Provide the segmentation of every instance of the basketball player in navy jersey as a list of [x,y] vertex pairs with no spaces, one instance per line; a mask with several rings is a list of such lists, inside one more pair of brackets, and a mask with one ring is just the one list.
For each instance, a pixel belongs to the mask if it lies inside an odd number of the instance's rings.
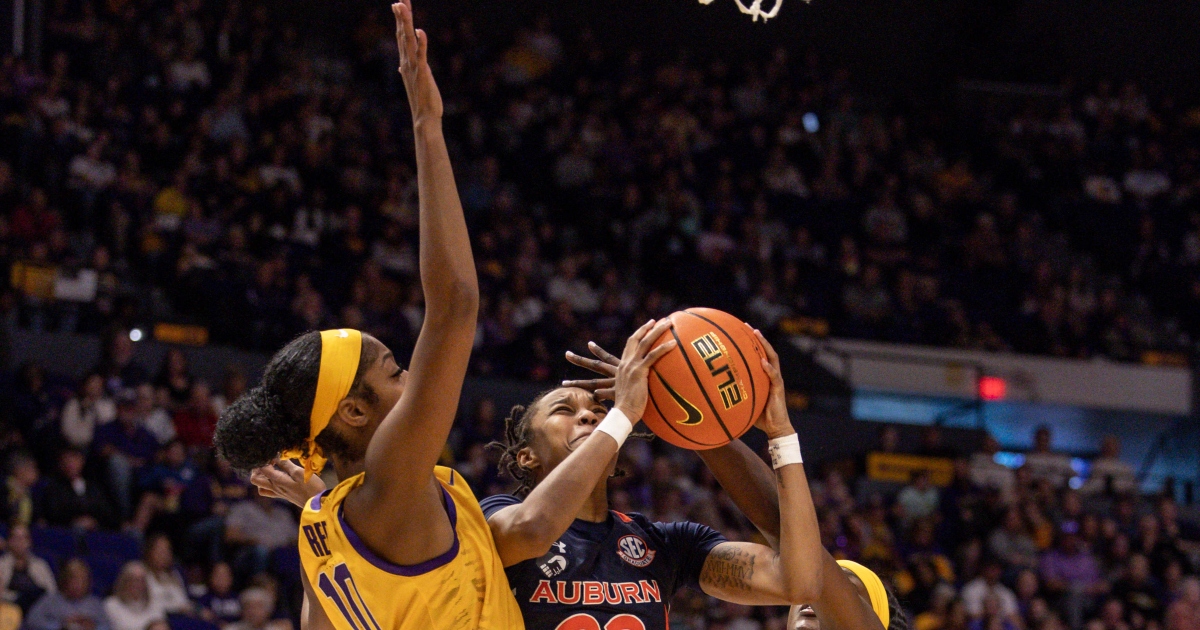
[[[846,560],[836,560],[821,547],[816,570],[821,573],[818,590],[804,604],[790,607],[787,630],[908,630],[908,622],[895,596],[875,573],[865,566]],[[741,511],[749,518],[773,547],[778,548],[781,534],[780,526],[781,494],[766,463],[739,439],[727,445],[698,453]],[[606,378],[563,383],[596,392],[600,397],[611,398],[621,360],[592,343],[588,345],[595,359],[568,353],[568,361],[595,372]],[[774,351],[762,340],[775,363]],[[772,372],[774,389],[777,370]]]
[[776,443],[794,443],[794,456],[776,461],[778,550],[759,544],[728,541],[715,530],[696,523],[656,523],[639,514],[624,514],[609,510],[606,481],[615,471],[617,451],[647,403],[646,372],[657,356],[646,351],[671,324],[666,320],[652,328],[649,323],[632,336],[615,371],[611,390],[616,403],[609,411],[591,390],[565,386],[540,395],[527,407],[515,408],[507,421],[501,466],[521,483],[515,494],[494,496],[481,502],[527,626],[530,630],[666,630],[669,626],[669,603],[676,592],[688,586],[723,600],[750,605],[785,605],[811,601],[821,592],[821,549],[815,512],[800,459],[798,442],[787,414],[777,355],[759,334],[769,359],[762,362],[773,383],[765,411],[756,424]]

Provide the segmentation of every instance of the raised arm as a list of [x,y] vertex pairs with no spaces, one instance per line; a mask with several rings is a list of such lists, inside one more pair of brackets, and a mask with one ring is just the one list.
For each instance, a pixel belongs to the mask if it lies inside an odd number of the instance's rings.
[[[612,436],[596,429],[584,442],[529,493],[522,503],[506,507],[493,514],[488,520],[500,556],[505,567],[544,555],[553,543],[566,532],[587,499],[606,474],[620,447]],[[647,322],[629,338],[624,353],[625,360],[615,382],[616,400],[615,409],[619,409],[632,422],[636,423],[643,413],[648,397],[647,378],[649,367],[676,346],[674,340],[651,350],[651,346],[671,325],[670,318],[657,322]]]
[[[715,547],[706,560],[700,576],[700,587],[708,594],[724,600],[747,604],[794,604],[810,601],[820,595],[824,576],[821,567],[824,551],[821,545],[817,519],[802,464],[798,458],[777,461],[774,477],[779,499],[779,550],[753,543],[724,543]],[[759,341],[766,351],[768,359],[763,359],[763,367],[771,378],[771,389],[765,410],[757,425],[772,440],[780,441],[795,440],[796,433],[789,418],[786,406],[786,396],[777,355],[768,342],[756,331]],[[747,484],[744,479],[732,485]]]
[[418,493],[428,494],[433,468],[445,444],[454,419],[474,337],[479,297],[476,273],[466,226],[442,130],[442,101],[427,61],[428,37],[424,31],[414,29],[411,0],[402,0],[391,6],[396,19],[400,67],[413,117],[419,198],[419,262],[426,307],[424,321],[413,352],[406,388],[395,408],[383,420],[366,451],[364,493],[372,506],[412,507],[412,500]]

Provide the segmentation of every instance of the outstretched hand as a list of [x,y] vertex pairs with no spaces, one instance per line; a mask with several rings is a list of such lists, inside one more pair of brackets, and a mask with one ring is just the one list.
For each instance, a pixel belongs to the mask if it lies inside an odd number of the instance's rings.
[[760,361],[769,378],[771,385],[766,405],[762,414],[755,422],[755,426],[765,432],[770,439],[796,433],[787,410],[786,397],[786,391],[782,377],[778,355],[772,346],[758,329],[753,329],[753,333],[768,356]]
[[670,318],[658,321],[650,320],[630,336],[616,371],[614,382],[614,391],[615,407],[624,413],[628,419],[635,422],[642,418],[648,399],[648,381],[649,369],[661,357],[675,348],[678,343],[673,339],[659,346],[653,347],[657,341],[672,325]]
[[562,386],[567,387],[576,387],[591,391],[601,400],[614,400],[616,377],[621,360],[617,357],[602,348],[594,342],[588,342],[588,348],[596,358],[583,357],[570,351],[566,351],[566,359],[573,364],[599,374],[605,378],[585,380],[571,380],[563,381]]
[[414,27],[412,0],[400,0],[391,5],[396,22],[396,36],[399,53],[399,70],[405,86],[415,126],[427,120],[440,120],[443,114],[443,105],[440,93],[429,66],[427,55],[429,38],[426,32]]
[[250,476],[250,482],[259,489],[259,494],[267,497],[283,499],[302,508],[309,499],[325,491],[326,485],[319,476],[313,474],[307,483],[304,479],[304,469],[289,460],[276,460],[270,464],[253,470]]

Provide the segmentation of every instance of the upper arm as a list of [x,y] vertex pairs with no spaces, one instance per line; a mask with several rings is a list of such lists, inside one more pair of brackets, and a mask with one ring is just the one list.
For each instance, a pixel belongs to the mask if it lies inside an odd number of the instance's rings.
[[497,551],[504,567],[506,568],[528,559],[537,558],[547,553],[550,547],[541,537],[528,535],[522,524],[521,504],[513,504],[493,512],[487,519]]
[[301,615],[301,630],[334,630],[334,627],[320,604],[307,576],[303,575],[302,580],[304,587],[304,594]]
[[722,600],[747,605],[784,605],[793,604],[785,597],[779,555],[769,547],[753,543],[737,542],[726,542],[717,546],[707,555],[700,576],[700,586],[704,593]]

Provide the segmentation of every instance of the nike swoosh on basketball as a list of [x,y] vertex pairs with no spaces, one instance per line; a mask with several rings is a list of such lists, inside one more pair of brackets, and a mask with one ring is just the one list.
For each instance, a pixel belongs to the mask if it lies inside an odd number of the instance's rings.
[[702,422],[704,418],[702,412],[694,405],[683,397],[673,389],[656,370],[655,375],[663,386],[682,410],[686,413],[686,417],[682,420],[677,421],[678,424],[689,426],[696,425]]

